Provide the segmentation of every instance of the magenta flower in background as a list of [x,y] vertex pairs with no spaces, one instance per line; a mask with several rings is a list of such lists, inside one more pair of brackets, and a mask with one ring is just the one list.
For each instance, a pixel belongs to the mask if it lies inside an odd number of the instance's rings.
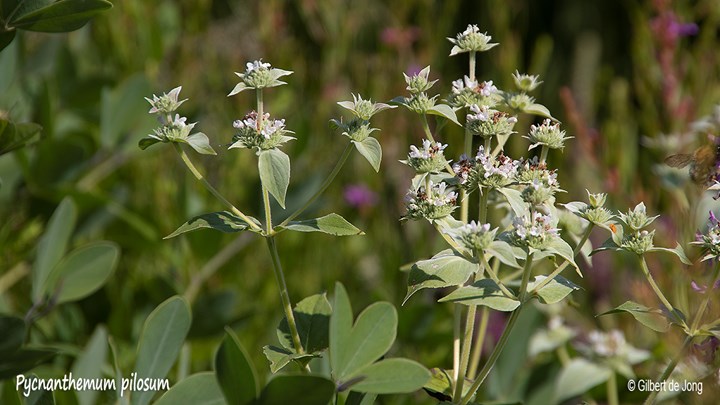
[[356,208],[361,209],[373,206],[377,203],[378,197],[376,193],[363,184],[354,184],[346,187],[343,194],[346,202],[350,205]]

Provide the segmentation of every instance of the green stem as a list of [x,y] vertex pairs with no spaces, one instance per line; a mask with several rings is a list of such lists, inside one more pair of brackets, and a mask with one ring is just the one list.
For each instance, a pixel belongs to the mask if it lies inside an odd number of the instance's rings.
[[474,379],[477,373],[477,369],[481,356],[488,325],[489,317],[489,311],[488,307],[483,307],[481,310],[481,316],[479,328],[475,341],[473,344],[473,350],[467,375],[469,379]]
[[313,196],[301,207],[294,212],[279,225],[284,226],[294,219],[307,209],[329,186],[336,177],[346,162],[352,150],[352,143],[349,143],[346,147],[335,166],[323,183]]
[[489,193],[490,189],[486,188],[487,189],[481,189],[482,194],[480,195],[479,208],[479,212],[478,221],[481,225],[487,222],[488,203]]
[[465,325],[465,331],[462,344],[462,351],[460,361],[460,366],[458,376],[456,380],[455,391],[452,399],[456,402],[462,398],[463,387],[470,358],[470,351],[473,339],[475,319],[477,307],[476,305],[470,305],[467,311]]
[[507,297],[515,299],[516,297],[511,291],[506,288],[497,275],[495,271],[488,263],[484,256],[485,255],[480,255],[481,260],[491,279],[498,285],[501,290]]
[[[550,282],[566,268],[570,264],[567,260],[559,266],[545,279],[532,290],[537,291],[546,286]],[[587,240],[595,224],[590,223],[586,229],[579,242],[576,246],[573,251],[573,257],[577,256],[581,250],[583,246]]]
[[476,56],[477,52],[476,51],[472,51],[470,52],[469,53],[469,77],[471,81],[474,81],[476,76],[475,74],[476,66]]
[[260,227],[231,203],[214,188],[197,169],[182,148],[179,143],[172,143],[184,163],[194,176],[198,180],[204,185],[207,190],[227,207],[229,208],[232,213],[240,218],[247,223],[249,227],[256,231],[262,231],[262,228]]
[[705,293],[706,297],[702,302],[696,314],[695,318],[692,323],[691,334],[696,335],[698,327],[706,309],[713,295],[714,286],[718,281],[718,276],[720,276],[720,261],[714,265],[713,274],[711,280],[711,284],[709,284]]
[[485,153],[489,153],[489,152],[491,149],[491,144],[492,138],[489,136],[484,139],[484,149]]
[[455,304],[453,311],[453,379],[457,385],[459,380],[460,364],[460,340],[462,317],[462,306],[459,304]]
[[540,164],[544,164],[546,161],[549,149],[546,145],[542,145],[541,153],[540,158]]
[[563,367],[567,366],[570,363],[571,359],[566,346],[565,347],[565,343],[556,349],[556,353]]
[[513,311],[503,332],[498,342],[484,366],[465,396],[459,404],[460,405],[467,405],[472,397],[477,391],[489,374],[507,343],[509,337],[512,330],[516,324],[524,304],[520,304],[522,305]]
[[619,405],[618,391],[617,384],[617,377],[615,372],[613,370],[607,383],[607,395],[608,405]]
[[651,274],[644,258],[641,254],[639,256],[641,264],[641,268],[646,278],[656,295],[671,314],[675,318],[675,309],[670,303],[664,295],[655,281]]
[[293,343],[297,353],[304,353],[293,312],[285,279],[275,241],[275,239],[271,236],[266,238],[266,242],[272,258],[274,274],[280,291],[281,300],[290,331]]
[[533,259],[533,253],[528,253],[523,271],[523,275],[521,283],[520,290],[518,296],[520,302],[525,303],[528,294],[527,287],[531,274],[531,270]]
[[[661,383],[667,380],[675,368],[687,349],[690,345],[693,339],[693,336],[687,336],[684,341],[682,346],[681,346],[680,350],[667,366],[659,378],[655,380],[657,383]],[[650,405],[655,403],[655,399],[660,391],[653,391],[648,397],[644,403],[646,405]]]

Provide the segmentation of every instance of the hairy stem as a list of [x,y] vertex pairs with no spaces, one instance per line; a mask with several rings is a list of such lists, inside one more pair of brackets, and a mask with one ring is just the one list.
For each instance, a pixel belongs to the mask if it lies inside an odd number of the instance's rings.
[[[571,263],[566,260],[559,266],[549,275],[532,290],[534,291],[538,291],[544,287],[549,283],[567,267]],[[573,251],[573,257],[577,256],[581,250],[583,246],[587,240],[595,224],[590,223],[583,234],[579,242]]]
[[655,281],[650,272],[644,257],[641,255],[638,257],[640,258],[641,268],[648,282],[655,293],[662,303],[672,315],[675,318],[675,310],[668,300],[664,295]]
[[173,143],[173,145],[180,156],[180,158],[196,179],[200,181],[205,187],[212,194],[228,208],[229,208],[232,213],[240,218],[247,223],[249,227],[256,231],[263,231],[260,227],[231,203],[210,184],[198,170],[189,158],[179,143]]
[[304,353],[293,312],[286,283],[274,237],[266,237],[266,242],[272,258],[274,274],[280,291],[281,300],[290,331],[294,347],[298,353]]
[[490,312],[486,306],[481,309],[481,316],[477,334],[473,345],[473,349],[467,375],[468,379],[474,379],[477,373],[477,368],[481,357],[488,326],[489,316]]

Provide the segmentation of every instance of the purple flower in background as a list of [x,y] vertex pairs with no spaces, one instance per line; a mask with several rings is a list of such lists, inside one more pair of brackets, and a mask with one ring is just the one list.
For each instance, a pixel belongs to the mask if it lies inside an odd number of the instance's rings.
[[651,21],[651,27],[658,39],[667,44],[673,44],[681,37],[693,36],[698,34],[699,28],[697,24],[693,23],[686,23],[680,22],[677,15],[671,11],[665,11]]
[[364,184],[354,184],[346,187],[343,194],[346,202],[353,207],[360,209],[373,206],[377,203],[378,197],[376,193],[371,190]]

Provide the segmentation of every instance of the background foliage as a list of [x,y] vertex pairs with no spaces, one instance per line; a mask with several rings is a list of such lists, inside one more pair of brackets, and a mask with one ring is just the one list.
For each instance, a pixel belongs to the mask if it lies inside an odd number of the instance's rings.
[[[502,46],[479,57],[480,80],[493,80],[501,88],[510,88],[514,69],[540,75],[544,83],[535,94],[575,137],[564,152],[550,157],[558,164],[563,202],[584,199],[585,189],[609,192],[609,206],[623,211],[643,199],[651,214],[662,213],[656,244],[689,243],[712,202],[687,180],[687,174],[661,165],[666,154],[690,150],[706,141],[688,135],[689,125],[720,102],[719,4],[712,0],[691,2],[555,1],[407,1],[401,2],[188,0],[184,2],[124,0],[77,32],[52,35],[22,32],[0,54],[0,114],[17,122],[34,122],[42,126],[41,141],[0,157],[0,313],[24,314],[32,307],[30,271],[51,215],[63,198],[71,196],[77,206],[77,224],[69,239],[69,250],[102,240],[113,241],[121,251],[116,270],[104,287],[81,301],[58,306],[31,331],[30,341],[56,344],[64,349],[51,362],[34,370],[39,375],[63,375],[102,324],[117,343],[120,364],[130,367],[144,320],[155,307],[173,294],[184,294],[192,304],[193,324],[172,379],[212,368],[213,352],[230,324],[263,375],[270,372],[260,348],[274,340],[275,326],[281,317],[269,259],[259,239],[207,231],[168,240],[161,239],[191,216],[221,209],[217,202],[185,173],[170,148],[152,148],[142,154],[136,143],[155,126],[142,98],[183,85],[184,112],[217,146],[231,143],[233,122],[253,107],[250,98],[225,98],[246,61],[261,58],[277,67],[295,71],[281,91],[272,90],[265,110],[285,119],[298,138],[287,150],[294,160],[288,205],[288,213],[319,185],[344,145],[327,123],[342,112],[336,101],[350,99],[351,92],[383,102],[405,92],[401,73],[415,71],[429,64],[444,93],[466,68],[464,59],[447,57],[451,45],[444,39],[474,22]],[[278,242],[293,300],[332,289],[337,279],[345,285],[356,309],[378,300],[391,301],[399,310],[398,342],[390,352],[434,366],[451,363],[451,307],[434,304],[429,292],[400,308],[407,286],[403,265],[437,251],[443,241],[424,223],[399,223],[411,170],[398,162],[424,136],[408,112],[379,115],[375,122],[385,154],[379,176],[356,155],[314,209],[332,209],[365,231],[365,236],[332,239],[326,235],[284,233]],[[634,261],[602,254],[595,256],[584,280],[573,280],[584,288],[564,313],[568,323],[585,330],[622,328],[635,346],[650,349],[660,362],[669,356],[682,337],[635,329],[628,316],[592,318],[630,298],[651,306],[653,294],[641,281]],[[486,389],[503,399],[534,397],[558,366],[527,357],[524,339],[545,320],[543,314],[529,311],[515,347],[503,356]],[[246,211],[261,212],[254,157],[219,147],[220,157],[199,159],[210,182]],[[687,287],[702,267],[685,268],[661,255],[652,266],[660,283],[683,308],[698,302]],[[684,36],[661,23],[673,11],[677,23],[697,23],[697,35]],[[445,128],[444,141],[460,148],[461,128]],[[512,138],[509,149],[519,155],[528,148],[526,139]],[[362,187],[366,202],[353,200],[348,186]],[[656,375],[657,362],[650,361],[640,375]],[[492,319],[496,336],[502,328],[502,318]],[[429,401],[422,393],[408,402]],[[200,283],[197,274],[211,275]],[[459,149],[445,152],[455,158]]]

